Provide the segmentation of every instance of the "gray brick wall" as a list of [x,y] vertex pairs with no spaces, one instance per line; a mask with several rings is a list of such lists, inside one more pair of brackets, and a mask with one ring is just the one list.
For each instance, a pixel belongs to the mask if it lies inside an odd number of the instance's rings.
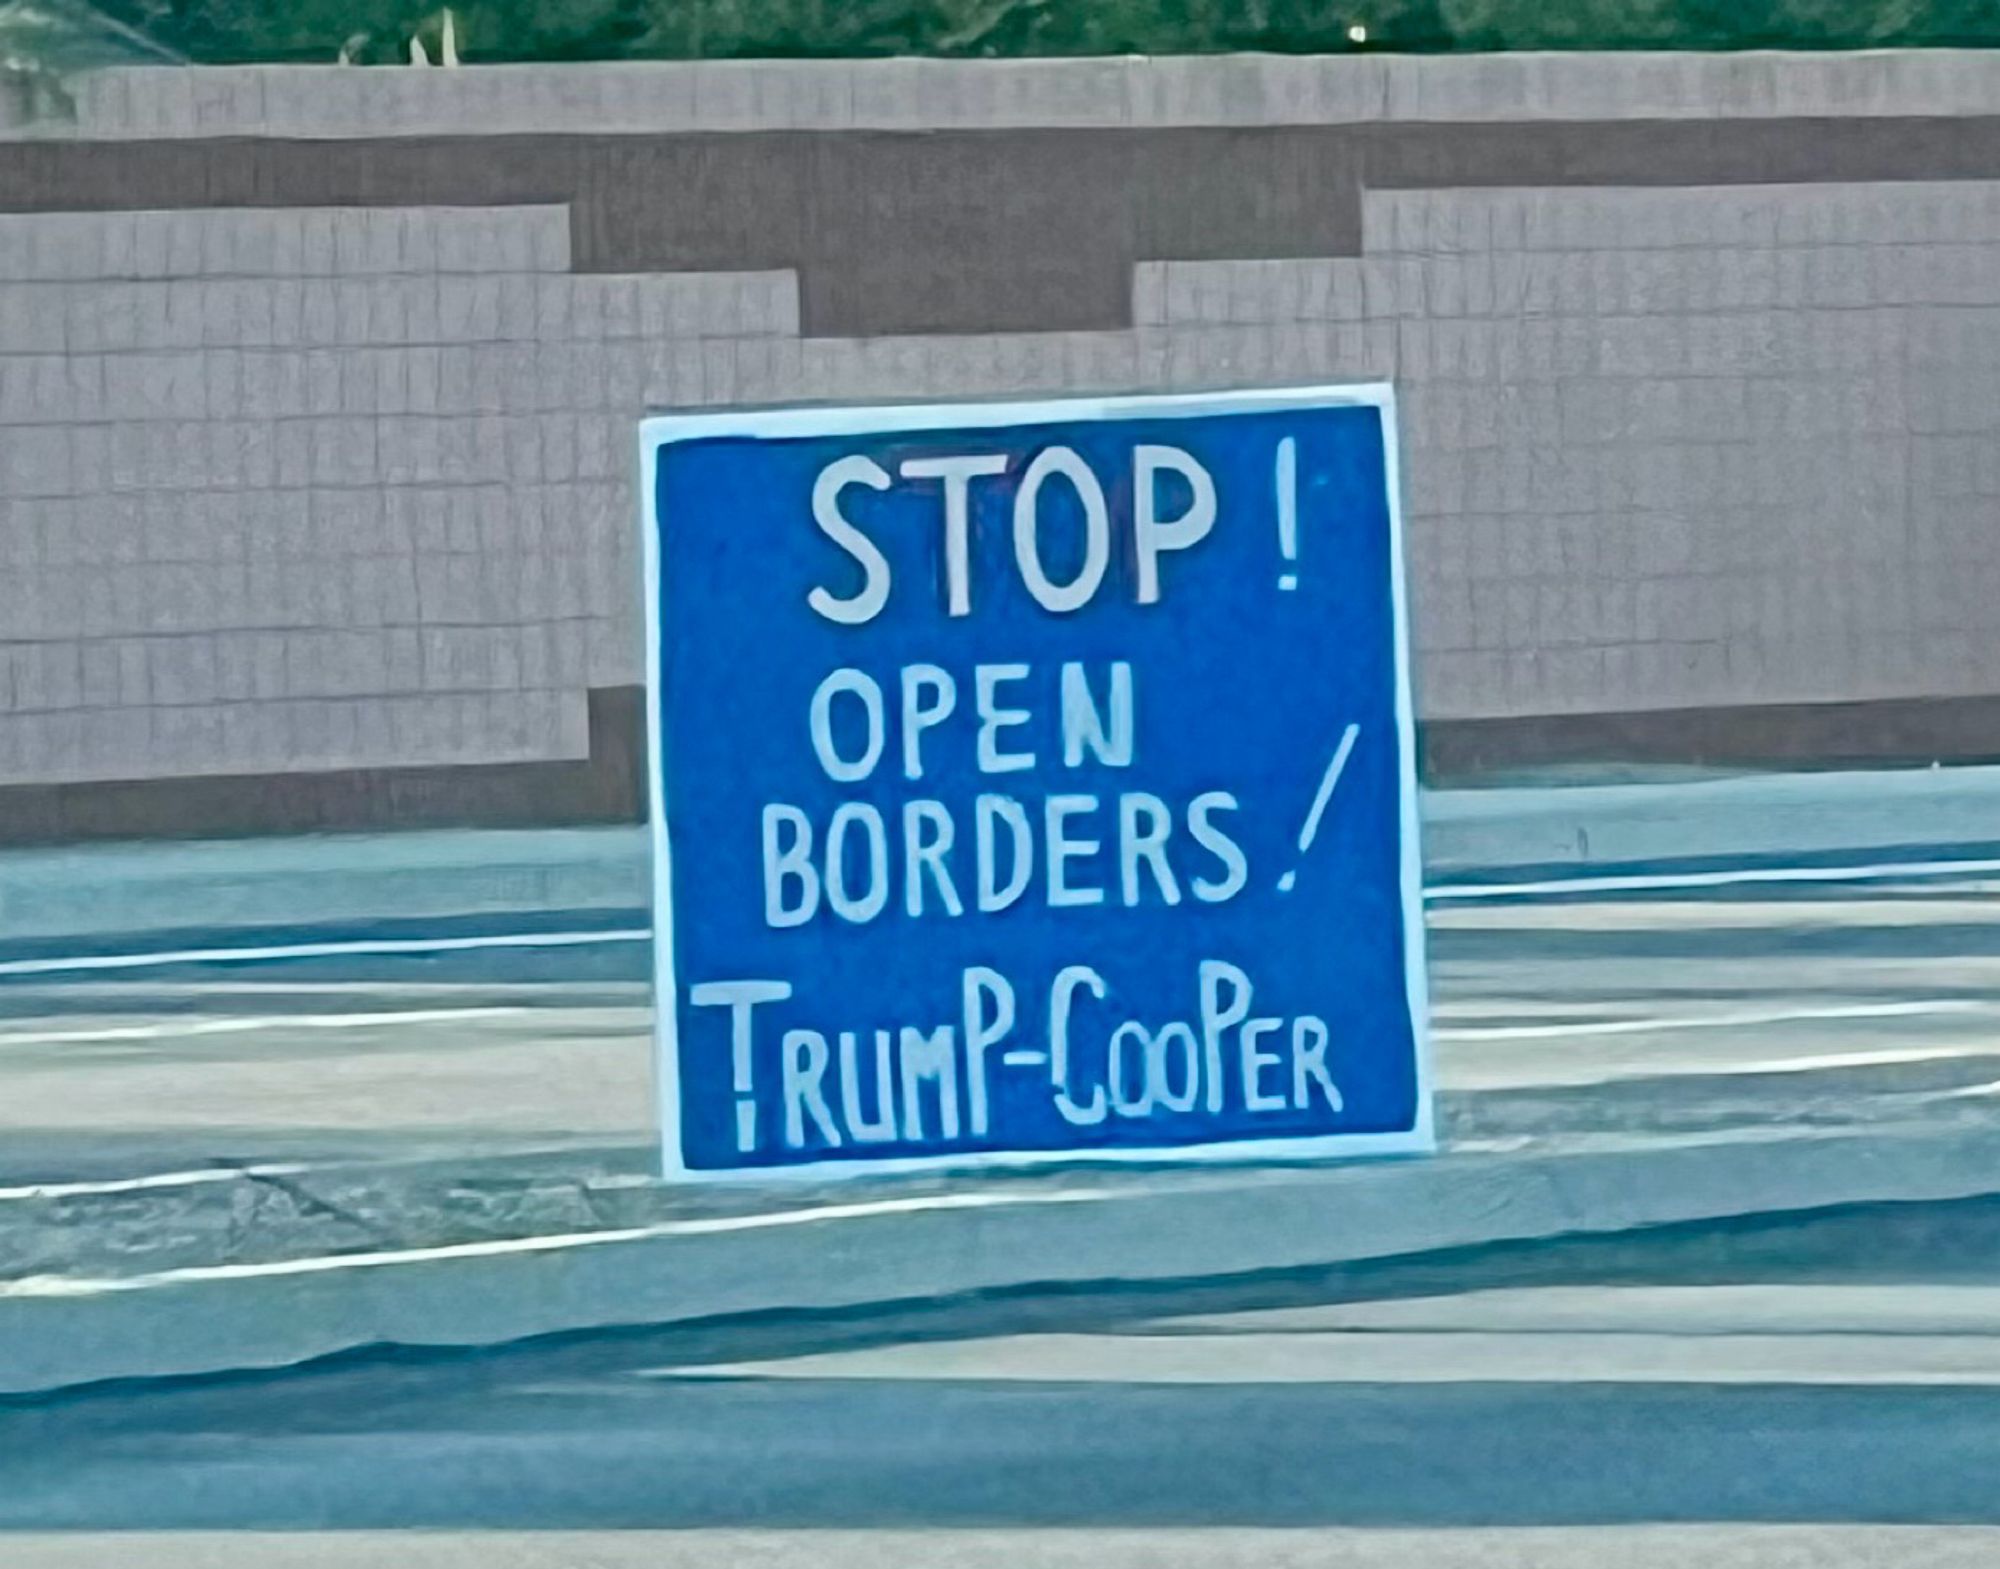
[[[1428,718],[1471,719],[2000,693],[2000,180],[1895,178],[1786,184],[1453,187],[1365,191],[1358,256],[1135,263],[1130,330],[856,337],[804,336],[796,271],[575,273],[568,207],[353,206],[0,213],[0,785],[583,758],[587,691],[640,680],[632,429],[644,409],[1393,378],[1401,391],[1420,704]],[[1114,111],[1117,125],[1298,118],[1573,118],[1614,108],[1780,115],[1848,90],[1856,114],[1890,115],[1935,92],[1943,109],[2000,105],[2000,65],[1949,55],[1852,61],[1615,61],[1634,97],[1613,104],[1570,62],[1097,62],[1045,67],[765,67],[724,70],[114,73],[86,84],[83,121],[57,136],[338,133],[377,112],[399,129],[496,127],[889,124],[1066,124]]]
[[1415,603],[1429,712],[1452,716],[1988,694],[2000,685],[2000,238],[2000,184],[1753,187],[1738,190],[1388,193],[1369,196],[1365,292],[1372,314],[1394,319],[1406,425]]
[[729,343],[797,329],[793,287],[786,276],[570,277],[561,209],[187,212],[0,216],[0,783],[30,783],[584,756],[586,689],[632,679],[631,416],[642,405],[648,342]]

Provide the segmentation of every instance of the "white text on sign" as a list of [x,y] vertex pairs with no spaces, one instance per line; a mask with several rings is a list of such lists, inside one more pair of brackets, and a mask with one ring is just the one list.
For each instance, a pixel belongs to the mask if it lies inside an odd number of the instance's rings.
[[[1112,556],[1112,520],[1104,486],[1089,465],[1070,447],[1055,445],[1040,450],[1019,476],[1012,503],[1012,555],[1022,583],[1044,610],[1063,615],[1086,607],[1103,584]],[[1137,603],[1152,604],[1161,598],[1160,557],[1190,548],[1208,535],[1217,516],[1216,487],[1208,471],[1187,452],[1172,446],[1140,444],[1133,447],[1131,537]],[[819,585],[810,591],[807,601],[817,614],[843,625],[863,625],[882,613],[893,591],[893,569],[880,547],[843,512],[840,498],[852,486],[887,492],[896,481],[874,458],[855,455],[830,463],[818,476],[812,495],[812,514],[819,529],[851,557],[863,574],[862,587],[844,598]],[[970,615],[973,603],[970,533],[970,490],[975,481],[995,479],[1006,472],[1008,460],[1001,454],[968,454],[906,461],[898,469],[904,482],[943,483],[939,520],[948,615]],[[1042,548],[1042,495],[1057,486],[1070,490],[1081,513],[1084,538],[1082,560],[1068,582],[1057,582],[1048,571]],[[1186,505],[1172,516],[1162,516],[1161,476],[1172,473],[1188,490]]]
[[[956,811],[942,800],[916,794],[888,812],[868,801],[844,800],[820,822],[794,803],[767,802],[761,812],[764,912],[771,928],[803,925],[825,909],[842,922],[871,922],[897,902],[908,917],[997,913],[1013,906],[1037,886],[1048,908],[1194,900],[1218,904],[1240,893],[1249,879],[1246,858],[1224,824],[1239,803],[1229,791],[1204,791],[1176,809],[1155,793],[1137,789],[1117,792],[1052,792],[1033,800],[1017,793],[983,792]],[[959,689],[949,673],[930,663],[905,666],[890,684],[901,700],[891,702],[881,681],[847,666],[822,680],[811,705],[810,732],[815,755],[828,778],[846,785],[868,781],[896,755],[904,781],[924,779],[927,732],[946,731],[928,745],[969,747],[980,775],[1004,775],[1034,769],[1043,761],[1072,770],[1091,764],[1126,769],[1134,764],[1136,724],[1132,668],[1116,661],[1095,684],[1083,663],[1066,661],[1041,690],[1060,704],[1060,760],[1019,749],[1005,734],[1033,717],[1020,703],[1033,700],[1035,670],[1025,663],[980,664],[973,671],[974,711],[954,725]],[[1109,843],[1109,865],[1098,882],[1082,871]],[[835,736],[836,708],[849,709],[845,746]]]
[[[782,981],[748,980],[697,985],[689,998],[697,1008],[725,1010],[735,1074],[738,1148],[748,1153],[757,1139],[755,1064],[769,1030],[779,1030],[783,1137],[789,1150],[836,1149],[852,1144],[984,1137],[989,1130],[994,1072],[1025,1069],[1044,1081],[1057,1113],[1073,1127],[1191,1112],[1286,1113],[1319,1104],[1336,1113],[1344,1102],[1328,1064],[1330,1030],[1322,1017],[1253,1016],[1254,985],[1242,967],[1213,958],[1198,964],[1192,1017],[1152,1026],[1104,1007],[1110,988],[1090,965],[1066,965],[1053,977],[1035,1017],[1021,1018],[1014,983],[990,967],[964,969],[955,1016],[944,1022],[892,1023],[846,1028],[785,1018],[793,987]],[[766,1007],[782,1016],[772,1022],[758,1016]]]

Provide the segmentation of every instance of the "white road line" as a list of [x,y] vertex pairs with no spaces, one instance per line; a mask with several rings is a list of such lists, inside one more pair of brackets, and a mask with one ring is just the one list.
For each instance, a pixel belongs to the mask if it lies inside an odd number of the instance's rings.
[[1444,1382],[1915,1385],[1934,1387],[2000,1386],[2000,1338],[1984,1334],[1810,1333],[1793,1335],[1614,1331],[1547,1333],[1497,1331],[1266,1333],[1237,1328],[1229,1333],[1047,1333],[981,1340],[885,1345],[748,1362],[651,1368],[630,1376],[652,1380],[773,1379],[1150,1384],[1415,1384]]
[[1622,874],[1561,878],[1529,882],[1447,885],[1425,889],[1426,903],[1607,892],[1637,892],[1711,888],[1758,884],[1863,882],[2000,873],[2000,859],[1975,859],[1871,863],[1830,866],[1757,867],[1700,872]]
[[1441,1042],[1485,1042],[1630,1035],[1682,1030],[1747,1027],[1798,1022],[1899,1018],[1989,1012],[2000,1006],[2000,1000],[1943,999],[1926,1001],[1852,1005],[1827,1008],[1759,1011],[1680,1017],[1436,1029],[1431,1038]]
[[2000,1096],[2000,1080],[1966,1087],[1947,1092],[1940,1098],[1974,1098]]
[[145,1025],[111,1026],[77,1030],[0,1033],[0,1052],[12,1047],[140,1041],[256,1032],[269,1029],[336,1030],[380,1026],[460,1021],[522,1015],[535,1011],[524,1005],[361,1013],[309,1014],[174,1020]]
[[[42,1182],[0,1188],[0,1202],[107,1195],[218,1184],[250,1179],[304,1175],[316,1169],[307,1163],[256,1163],[237,1166],[224,1165],[126,1178]],[[592,1178],[590,1184],[593,1189],[623,1189],[653,1185],[659,1179],[644,1175],[612,1175]]]
[[770,1212],[690,1219],[640,1227],[495,1240],[390,1251],[319,1256],[254,1264],[194,1266],[120,1278],[25,1277],[0,1283],[0,1297],[82,1297],[185,1284],[332,1273],[418,1264],[427,1262],[555,1252],[668,1237],[711,1235],[784,1228],[827,1221],[862,1219],[912,1213],[1042,1205],[1111,1202],[1128,1195],[1121,1189],[943,1193]]
[[1836,1053],[1726,1065],[1718,1069],[1702,1069],[1697,1071],[1733,1075],[1809,1072],[1848,1067],[1890,1066],[2000,1055],[2000,1041],[1956,1047],[1894,1049],[1848,1053]]
[[[152,998],[203,1000],[216,998],[362,996],[376,998],[446,998],[465,995],[490,996],[520,993],[546,997],[554,985],[585,989],[592,993],[650,996],[650,982],[585,980],[559,983],[475,980],[443,982],[372,979],[308,982],[283,980],[215,979],[169,980],[148,982],[137,995]],[[46,987],[27,984],[7,988],[7,998],[103,998],[115,1001],[135,996],[132,983],[109,978],[101,982],[61,982]],[[119,1011],[109,1004],[102,1012]]]
[[1720,1060],[1640,1060],[1608,1064],[1572,1063],[1555,1072],[1523,1072],[1507,1078],[1489,1073],[1474,1083],[1462,1072],[1446,1076],[1450,1087],[1463,1091],[1605,1087],[1639,1080],[1799,1074],[1837,1069],[1908,1065],[2000,1056],[2000,1041],[1953,1047],[1896,1049],[1822,1054],[1781,1059],[1736,1061]]
[[298,1175],[311,1169],[298,1164],[258,1164],[239,1167],[215,1167],[130,1178],[64,1182],[48,1182],[12,1187],[0,1187],[0,1201],[11,1201],[105,1195],[222,1183],[248,1178]]
[[652,938],[647,928],[581,932],[505,933],[449,938],[365,939],[262,946],[195,949],[148,953],[88,955],[0,961],[0,976],[121,970],[205,963],[231,963],[320,957],[410,955],[516,948],[553,948],[646,942]]

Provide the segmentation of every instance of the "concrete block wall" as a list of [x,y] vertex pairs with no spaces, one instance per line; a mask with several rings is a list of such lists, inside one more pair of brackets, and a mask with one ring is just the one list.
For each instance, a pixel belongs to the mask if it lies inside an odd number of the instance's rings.
[[285,209],[0,216],[0,562],[0,782],[35,783],[520,761],[587,756],[586,691],[634,681],[633,411],[675,384],[668,344],[695,364],[765,336],[797,333],[796,290],[789,274],[570,277],[566,214],[557,207],[492,209]]
[[1391,193],[1368,196],[1367,300],[1396,323],[1395,376],[1405,390],[1415,599],[1428,712],[1443,718],[1984,696],[2000,676],[2000,183],[1971,182],[1748,187],[1730,190]]
[[2000,60],[1943,55],[800,64],[461,70],[150,70],[104,73],[79,83],[79,117],[0,129],[0,798],[29,836],[62,835],[65,802],[116,789],[91,831],[175,831],[206,781],[261,782],[231,812],[322,825],[445,815],[480,770],[529,769],[502,815],[556,820],[637,806],[576,783],[604,746],[602,698],[641,681],[632,429],[646,408],[1207,387],[1391,377],[1401,392],[1420,704],[1440,753],[1479,762],[1630,753],[1702,761],[1877,751],[2000,756]]

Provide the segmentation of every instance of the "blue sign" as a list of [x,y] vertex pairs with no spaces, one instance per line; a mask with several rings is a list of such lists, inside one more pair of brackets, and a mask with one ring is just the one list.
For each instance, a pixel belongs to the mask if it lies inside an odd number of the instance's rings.
[[1371,386],[1018,404],[757,411],[648,419],[642,429],[648,595],[661,1107],[669,1173],[866,1170],[987,1161],[1303,1156],[1429,1149],[1421,908],[1392,393]]

